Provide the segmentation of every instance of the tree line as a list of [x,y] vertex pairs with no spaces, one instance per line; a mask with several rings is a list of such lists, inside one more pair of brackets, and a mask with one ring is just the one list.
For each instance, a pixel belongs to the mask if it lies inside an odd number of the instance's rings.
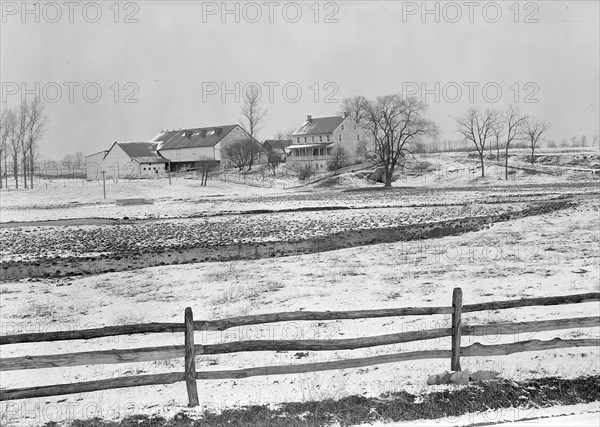
[[45,107],[38,97],[29,102],[24,100],[17,106],[11,107],[3,105],[0,114],[0,178],[0,189],[5,185],[8,187],[8,181],[9,161],[11,166],[16,188],[19,188],[19,175],[22,175],[23,188],[33,188],[33,177],[35,160],[38,154],[38,145],[46,129],[47,117],[44,111]]

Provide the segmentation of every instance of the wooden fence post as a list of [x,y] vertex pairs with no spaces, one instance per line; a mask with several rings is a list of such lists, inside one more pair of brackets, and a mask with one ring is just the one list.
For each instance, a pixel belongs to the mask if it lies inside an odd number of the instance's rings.
[[454,288],[452,302],[453,311],[452,316],[452,343],[451,366],[451,371],[461,371],[460,362],[461,332],[462,295],[462,288]]
[[194,341],[194,336],[193,313],[191,307],[186,307],[184,316],[185,326],[185,376],[188,398],[190,407],[194,407],[199,405],[198,393],[197,389],[195,364]]

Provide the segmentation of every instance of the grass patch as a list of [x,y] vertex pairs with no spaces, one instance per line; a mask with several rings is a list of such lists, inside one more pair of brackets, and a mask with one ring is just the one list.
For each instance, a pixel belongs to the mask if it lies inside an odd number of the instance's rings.
[[[317,401],[284,403],[273,409],[266,405],[224,410],[219,413],[207,411],[195,419],[183,412],[168,420],[160,416],[134,415],[119,421],[107,421],[97,418],[89,420],[77,420],[69,422],[67,427],[81,427],[85,426],[100,427],[193,427],[208,426],[323,426],[338,425],[342,426],[378,422],[396,422],[459,416],[467,413],[510,408],[535,408],[593,402],[600,399],[600,375],[571,379],[547,378],[518,382],[507,380],[474,383],[458,389],[431,392],[417,396],[403,391],[388,393],[376,398],[368,398],[361,396],[350,396],[338,400],[328,399]],[[57,423],[46,423],[44,427],[55,427]]]

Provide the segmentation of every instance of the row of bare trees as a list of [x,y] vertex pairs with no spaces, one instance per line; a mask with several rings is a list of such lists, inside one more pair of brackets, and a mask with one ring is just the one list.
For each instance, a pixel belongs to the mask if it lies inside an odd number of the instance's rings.
[[34,166],[39,144],[47,125],[47,117],[44,111],[44,104],[37,98],[29,102],[23,100],[18,106],[12,107],[3,104],[0,114],[0,178],[0,188],[8,185],[9,160],[17,189],[19,186],[19,175],[22,175],[24,188],[33,188],[33,178]]
[[508,164],[509,150],[512,144],[517,141],[525,141],[531,151],[531,164],[535,164],[535,151],[544,134],[549,130],[550,124],[543,120],[521,113],[519,107],[511,105],[504,111],[489,109],[484,111],[477,108],[472,108],[463,116],[457,119],[459,133],[474,146],[479,156],[481,168],[481,176],[485,178],[484,157],[486,149],[491,150],[495,142],[496,158],[500,159],[500,147],[502,142],[505,152],[505,178],[508,179]]

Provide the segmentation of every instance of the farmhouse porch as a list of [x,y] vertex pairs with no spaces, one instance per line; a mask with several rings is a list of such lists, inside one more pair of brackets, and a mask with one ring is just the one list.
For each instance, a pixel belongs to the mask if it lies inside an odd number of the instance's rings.
[[316,143],[314,144],[290,145],[287,149],[289,153],[289,161],[304,161],[327,160],[332,153],[332,147],[333,143]]

